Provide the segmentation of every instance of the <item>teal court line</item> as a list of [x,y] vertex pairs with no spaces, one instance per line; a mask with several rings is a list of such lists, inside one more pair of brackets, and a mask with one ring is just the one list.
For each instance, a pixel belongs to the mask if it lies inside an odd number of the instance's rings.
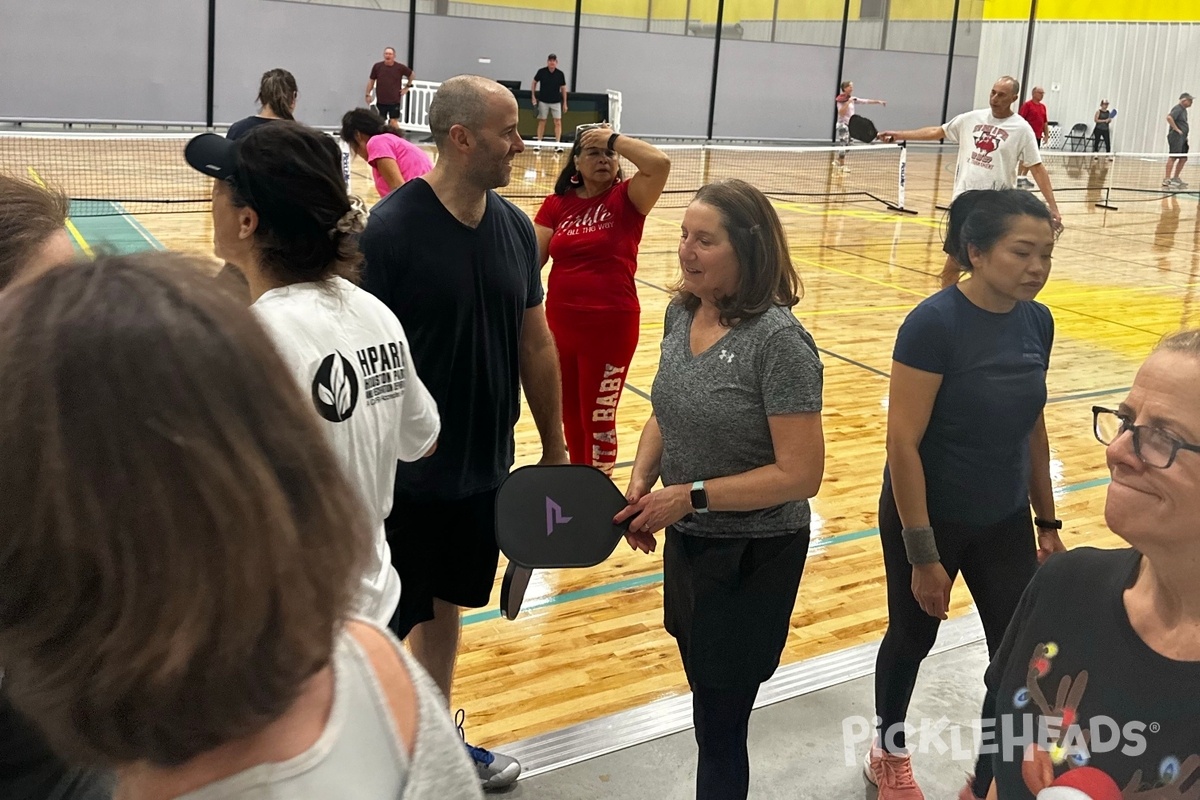
[[[532,610],[596,597],[627,590],[641,588],[662,582],[663,572],[649,574],[552,596],[544,599],[533,601],[523,605],[522,610]],[[815,539],[810,546],[810,552],[823,550],[830,547],[878,535],[878,527]],[[1063,487],[1058,493],[1063,495],[1105,486],[1112,480],[1108,477],[1102,477]],[[469,625],[501,618],[501,612],[497,608],[463,615],[463,625]]]
[[98,249],[121,254],[128,254],[150,250],[166,250],[163,245],[118,203],[107,201],[72,201],[70,216],[80,235],[94,250]]

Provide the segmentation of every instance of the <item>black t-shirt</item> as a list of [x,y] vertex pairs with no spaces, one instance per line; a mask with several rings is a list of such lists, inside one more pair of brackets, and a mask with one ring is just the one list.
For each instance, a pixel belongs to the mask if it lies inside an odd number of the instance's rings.
[[538,84],[537,97],[540,102],[549,103],[562,103],[562,96],[561,89],[566,86],[567,82],[564,71],[556,69],[552,72],[546,67],[542,67],[536,72],[534,80]]
[[251,116],[238,121],[232,124],[227,132],[226,138],[230,140],[236,140],[241,138],[246,135],[249,131],[261,125],[277,121],[276,119],[257,116]]
[[[1136,778],[1145,797],[1200,797],[1200,679],[1200,662],[1177,662],[1152,651],[1134,631],[1124,606],[1123,593],[1136,577],[1142,556],[1132,549],[1106,550],[1081,548],[1050,558],[1027,588],[1004,639],[986,675],[987,687],[997,696],[997,724],[992,728],[992,743],[1015,743],[994,755],[999,800],[1033,800],[1044,787],[1027,785],[1022,768],[1033,774],[1052,766],[1057,781],[1114,782],[1127,799],[1144,796],[1131,783]],[[1025,765],[1022,757],[1030,741],[1043,743],[1034,763]],[[1074,721],[1064,731],[1057,719]],[[1094,792],[1087,796],[1116,796]],[[985,726],[983,742],[990,741]]]
[[520,413],[519,346],[525,311],[543,303],[536,237],[530,219],[512,203],[489,191],[484,218],[475,230],[463,225],[444,207],[426,180],[409,181],[375,205],[359,245],[366,258],[362,285],[395,312],[408,335],[415,368],[437,403],[443,426],[435,455],[410,464],[400,462],[396,479],[396,499],[458,499],[498,487],[515,460],[513,430]]
[[112,797],[115,782],[111,775],[68,767],[50,749],[34,726],[9,703],[6,696],[0,691],[0,798],[12,800],[108,800]]

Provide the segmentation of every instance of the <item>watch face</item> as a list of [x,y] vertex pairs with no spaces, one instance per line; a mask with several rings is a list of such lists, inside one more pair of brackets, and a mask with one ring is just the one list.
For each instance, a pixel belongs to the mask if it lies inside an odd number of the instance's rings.
[[704,489],[695,489],[691,491],[691,499],[692,507],[698,510],[707,508],[707,496]]

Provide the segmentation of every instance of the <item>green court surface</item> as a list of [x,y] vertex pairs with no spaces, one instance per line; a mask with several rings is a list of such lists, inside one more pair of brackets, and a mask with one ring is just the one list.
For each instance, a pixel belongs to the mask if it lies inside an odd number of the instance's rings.
[[106,201],[72,201],[68,228],[77,251],[90,256],[97,251],[124,254],[149,250],[165,250],[164,246],[138,222],[136,218],[124,211],[120,204]]

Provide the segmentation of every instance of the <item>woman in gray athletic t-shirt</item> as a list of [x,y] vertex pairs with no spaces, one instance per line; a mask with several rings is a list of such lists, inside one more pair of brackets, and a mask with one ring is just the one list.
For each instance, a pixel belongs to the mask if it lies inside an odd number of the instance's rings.
[[[698,753],[697,797],[746,797],[748,787],[747,723],[758,688],[778,667],[809,544],[809,498],[816,494],[823,474],[824,448],[821,419],[822,367],[813,340],[791,313],[802,291],[777,214],[762,193],[743,181],[734,180],[703,186],[685,213],[679,251],[683,273],[666,316],[659,368],[652,392],[653,413],[643,429],[627,497],[630,504],[616,519],[630,519],[629,544],[648,553],[656,548],[654,533],[666,528],[664,598],[665,628],[677,639],[692,693]],[[664,488],[651,492],[660,477]]]

